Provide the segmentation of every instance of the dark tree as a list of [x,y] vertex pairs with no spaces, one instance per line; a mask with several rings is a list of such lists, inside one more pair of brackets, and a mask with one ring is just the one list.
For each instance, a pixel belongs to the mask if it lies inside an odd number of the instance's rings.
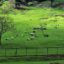
[[51,7],[53,7],[54,0],[50,0],[51,2]]
[[18,9],[20,9],[20,6],[23,5],[27,5],[26,1],[19,0],[15,0],[15,7]]
[[4,16],[0,16],[0,47],[2,43],[1,38],[2,40],[2,35],[8,31],[13,30],[14,26],[13,22],[10,21],[12,21],[9,17],[2,15]]
[[[51,3],[51,8],[53,6],[53,2],[56,0],[15,0],[15,5],[16,8],[20,8],[21,5],[28,5],[28,2],[38,1],[36,2],[40,3],[44,1],[50,1]],[[14,0],[9,0],[13,2]]]
[[0,0],[0,6],[4,3],[2,2],[4,1]]

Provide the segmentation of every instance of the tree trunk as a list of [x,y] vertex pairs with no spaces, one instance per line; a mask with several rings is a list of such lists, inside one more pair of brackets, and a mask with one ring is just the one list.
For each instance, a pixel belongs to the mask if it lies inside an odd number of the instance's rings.
[[1,42],[1,38],[2,36],[0,34],[0,47],[2,43]]
[[50,0],[51,2],[51,7],[53,7],[53,4],[54,0]]
[[9,0],[10,6],[10,7],[14,8],[15,6],[15,0]]

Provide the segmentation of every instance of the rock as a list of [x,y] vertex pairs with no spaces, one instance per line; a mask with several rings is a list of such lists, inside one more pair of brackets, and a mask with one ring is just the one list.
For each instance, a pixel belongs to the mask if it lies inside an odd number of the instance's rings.
[[31,38],[27,38],[27,41],[31,40],[29,39]]
[[35,38],[35,36],[30,37],[31,40],[34,40]]
[[31,36],[34,36],[36,34],[34,33],[30,33]]
[[59,3],[52,6],[55,8],[57,8],[57,7],[61,9],[64,9],[64,1],[63,3]]

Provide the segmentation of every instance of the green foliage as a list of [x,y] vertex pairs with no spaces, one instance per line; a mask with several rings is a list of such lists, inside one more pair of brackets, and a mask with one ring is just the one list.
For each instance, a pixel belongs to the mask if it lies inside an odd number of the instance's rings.
[[1,2],[0,0],[0,7],[3,3],[2,0]]
[[0,34],[2,31],[2,34],[5,33],[5,32],[10,30],[14,28],[11,27],[14,27],[12,21],[12,19],[6,15],[1,15],[0,18],[0,31],[1,29]]
[[8,1],[5,1],[1,7],[0,8],[1,13],[5,14],[10,13],[13,9]]
[[58,3],[64,2],[64,0],[55,0],[55,2],[60,2]]
[[15,30],[13,21],[9,16],[5,15],[0,15],[0,46],[2,43],[2,38],[4,34],[8,32],[12,32],[13,34],[14,30]]

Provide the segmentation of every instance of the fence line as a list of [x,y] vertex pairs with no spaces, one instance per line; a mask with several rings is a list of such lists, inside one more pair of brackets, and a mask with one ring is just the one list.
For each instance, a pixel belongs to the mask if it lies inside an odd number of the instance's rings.
[[33,49],[38,48],[36,49],[43,48],[64,48],[64,47],[9,47],[11,48],[7,47],[0,47],[0,49],[17,49],[15,48],[20,49],[27,49],[25,48],[29,49]]
[[[4,52],[4,53],[2,53],[2,56],[3,54],[6,56],[7,56],[8,53],[11,56],[11,53],[12,53],[12,55],[17,56],[17,55],[30,55],[31,54],[31,55],[59,55],[60,54],[61,55],[61,54],[63,55],[64,54],[64,47],[21,47],[21,48],[0,48],[1,51],[0,51],[0,53],[2,52]],[[0,54],[1,57],[1,54]],[[19,51],[20,50],[20,51]],[[10,54],[9,53],[10,53]],[[39,54],[38,54],[39,53]]]
[[43,59],[48,58],[58,58],[56,59],[60,58],[64,58],[64,47],[23,47],[19,48],[0,48],[0,57],[19,57],[23,58],[23,57],[25,58],[29,58],[33,59],[31,58],[36,59],[38,58],[41,59],[45,58]]

